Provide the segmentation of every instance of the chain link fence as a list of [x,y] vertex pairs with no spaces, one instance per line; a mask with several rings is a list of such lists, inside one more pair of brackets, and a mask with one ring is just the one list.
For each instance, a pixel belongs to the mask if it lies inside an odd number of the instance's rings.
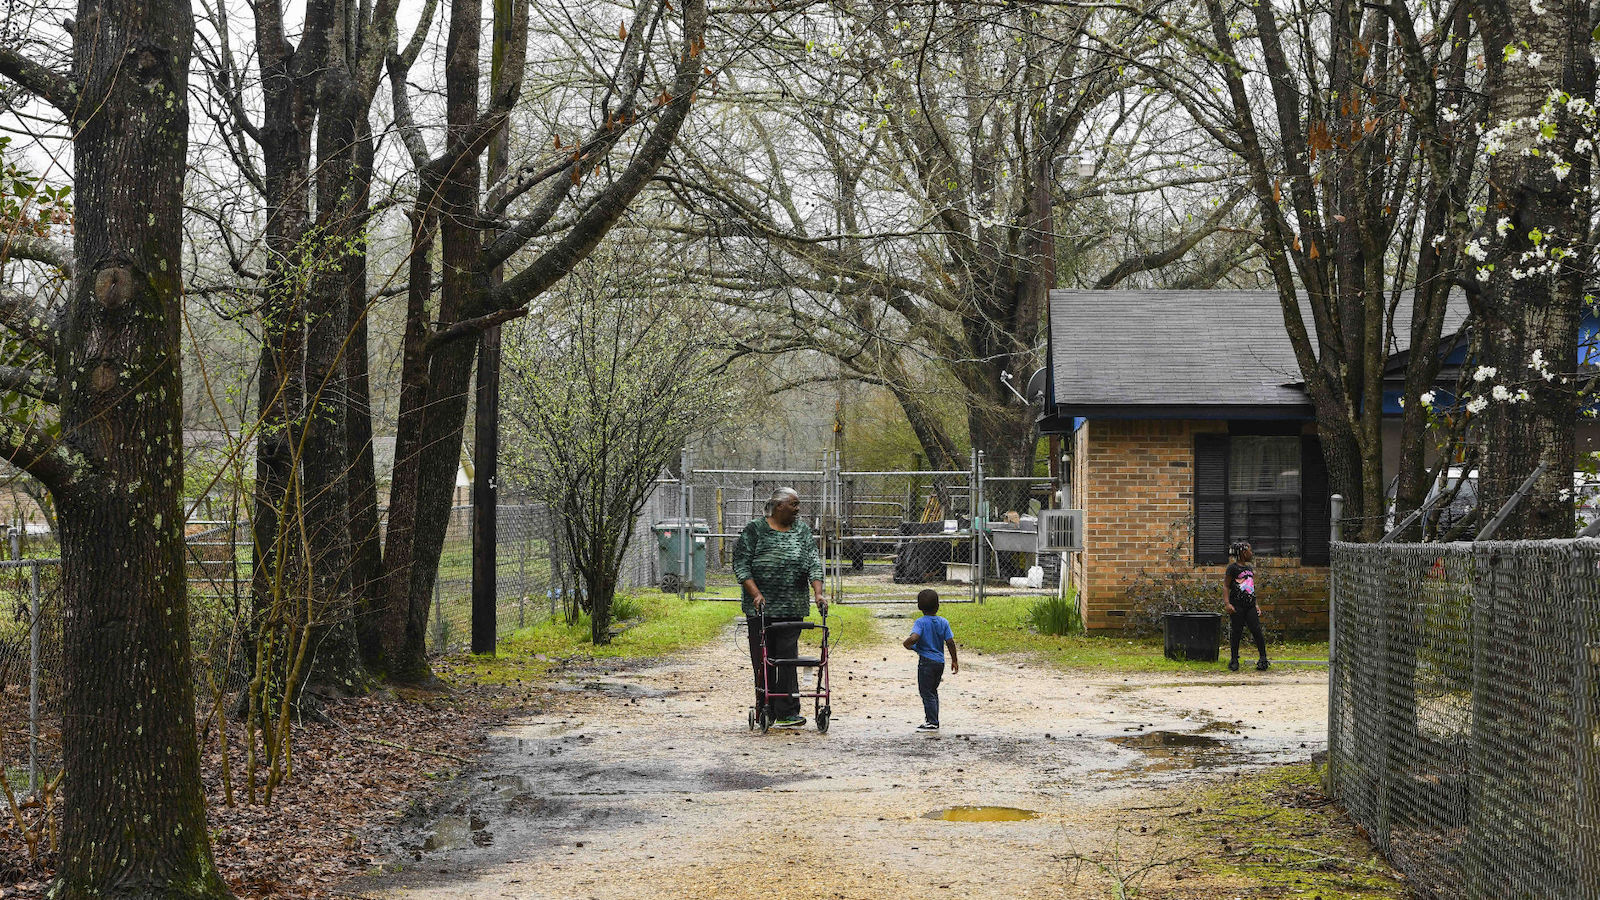
[[[513,505],[499,504],[496,508],[496,614],[497,638],[559,612],[564,597],[576,587],[560,545],[557,520],[543,503]],[[451,511],[434,591],[434,607],[429,620],[429,652],[464,651],[470,644],[472,598],[472,506],[456,506]]]
[[[713,597],[736,597],[732,563],[734,545],[747,522],[765,514],[764,504],[777,487],[794,487],[801,497],[801,516],[818,536],[831,596],[843,603],[911,602],[923,587],[934,587],[947,602],[981,601],[984,596],[1015,594],[1053,595],[1059,589],[1059,554],[1037,552],[1037,513],[1051,504],[1048,478],[984,478],[981,455],[969,471],[851,471],[840,468],[837,455],[829,454],[816,470],[751,470],[692,468],[684,481],[663,477],[638,520],[625,583],[631,586],[662,583],[651,525],[679,520],[686,514],[706,528],[707,588]],[[1028,581],[1029,571],[1039,564],[1044,577]]]
[[1600,540],[1389,545],[1334,543],[1332,552],[1333,630],[1335,640],[1329,687],[1329,787],[1423,898],[1600,898],[1600,682]]
[[59,559],[17,559],[0,561],[0,769],[4,775],[6,788],[16,796],[33,795],[61,769],[60,722],[60,701],[62,685],[62,627]]

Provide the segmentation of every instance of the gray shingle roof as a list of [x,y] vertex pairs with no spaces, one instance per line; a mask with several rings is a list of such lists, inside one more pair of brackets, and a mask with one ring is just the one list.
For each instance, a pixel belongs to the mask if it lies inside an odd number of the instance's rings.
[[[1121,414],[1135,414],[1142,408],[1216,406],[1215,414],[1226,414],[1229,408],[1278,408],[1288,414],[1294,406],[1309,414],[1309,400],[1300,385],[1302,378],[1286,333],[1276,292],[1223,290],[1055,290],[1050,293],[1050,345],[1055,401],[1062,415],[1079,415],[1122,407]],[[1410,304],[1404,298],[1398,305],[1397,348],[1402,351],[1408,341]],[[1447,334],[1459,329],[1467,304],[1453,300],[1443,328]]]

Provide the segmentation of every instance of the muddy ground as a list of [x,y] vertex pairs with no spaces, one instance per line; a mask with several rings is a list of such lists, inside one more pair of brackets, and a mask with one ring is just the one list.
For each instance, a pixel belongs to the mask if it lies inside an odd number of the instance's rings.
[[[914,684],[915,657],[897,644],[910,625],[902,608],[881,609],[875,643],[835,647],[833,728],[752,732],[747,727],[750,680],[742,632],[729,631],[708,647],[647,666],[589,673],[548,691],[537,713],[496,732],[483,765],[413,810],[385,873],[346,886],[354,894],[392,898],[813,898],[1112,897],[1117,879],[1138,879],[1147,897],[1266,896],[1167,861],[1209,851],[1177,842],[1162,824],[1199,789],[1275,763],[1305,760],[1325,747],[1326,676],[1322,667],[1290,665],[1233,675],[1205,665],[1184,676],[1063,672],[1008,655],[963,655],[961,673],[945,676],[941,733],[917,733],[921,711]],[[958,822],[928,817],[958,805],[1015,807],[1038,813],[1026,821]]]

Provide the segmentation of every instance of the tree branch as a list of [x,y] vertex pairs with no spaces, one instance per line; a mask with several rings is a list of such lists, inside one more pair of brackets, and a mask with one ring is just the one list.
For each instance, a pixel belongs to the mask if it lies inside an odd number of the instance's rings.
[[31,345],[53,357],[57,348],[57,339],[54,313],[15,291],[0,288],[0,324]]
[[59,403],[59,383],[55,377],[24,368],[13,366],[0,366],[0,391],[11,391],[45,401],[52,404]]
[[428,352],[433,352],[443,345],[459,338],[475,335],[490,327],[527,315],[529,310],[526,306],[512,309],[502,309],[492,313],[460,321],[432,333],[428,336],[427,343]]
[[72,116],[77,105],[75,101],[75,89],[69,78],[44,65],[30,59],[13,49],[0,46],[0,74],[49,103],[68,118]]
[[92,472],[93,468],[88,460],[39,428],[21,424],[9,418],[0,417],[0,458],[26,471],[56,493],[80,481]]
[[70,248],[48,238],[25,234],[8,234],[0,242],[0,259],[25,259],[43,263],[54,267],[70,278],[73,272],[73,262]]

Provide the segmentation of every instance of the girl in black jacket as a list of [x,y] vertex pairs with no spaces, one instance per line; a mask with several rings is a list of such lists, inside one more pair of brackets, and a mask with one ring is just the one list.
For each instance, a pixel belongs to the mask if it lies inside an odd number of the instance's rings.
[[1230,554],[1236,560],[1226,568],[1224,580],[1224,594],[1225,608],[1230,617],[1230,654],[1229,671],[1239,671],[1239,649],[1243,630],[1248,627],[1259,651],[1258,672],[1269,668],[1264,636],[1256,603],[1252,548],[1248,542],[1240,541],[1230,546]]

